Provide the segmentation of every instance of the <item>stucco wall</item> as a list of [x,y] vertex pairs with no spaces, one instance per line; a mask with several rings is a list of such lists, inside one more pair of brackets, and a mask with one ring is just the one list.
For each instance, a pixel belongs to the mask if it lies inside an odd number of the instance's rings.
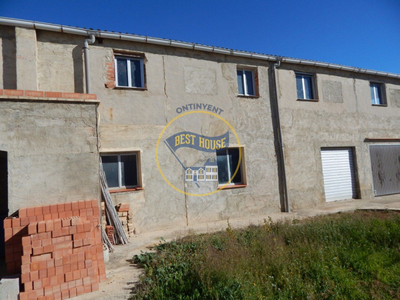
[[96,129],[96,104],[82,104],[24,101],[0,100],[0,151],[7,151],[8,161],[8,198],[10,214],[22,207],[89,199],[99,199],[98,159]]
[[[105,153],[140,152],[142,190],[113,193],[114,203],[129,202],[134,217],[133,222],[138,232],[199,222],[257,215],[280,211],[280,200],[271,108],[270,64],[265,61],[156,45],[103,38],[90,45],[90,78],[93,91],[98,97],[100,152]],[[367,138],[399,138],[400,80],[322,68],[293,65],[283,63],[277,71],[278,93],[285,156],[287,185],[291,208],[309,207],[325,202],[321,162],[321,147],[354,147],[355,151],[357,179],[360,199],[373,197],[372,180]],[[156,150],[158,139],[165,126],[180,114],[176,109],[190,103],[210,104],[223,110],[220,115],[236,132],[244,151],[246,187],[223,190],[208,196],[185,195],[173,188],[163,179],[156,162]],[[69,92],[85,92],[82,48],[85,37],[37,30],[36,38],[30,30],[15,32],[6,26],[0,33],[2,49],[3,87],[17,86],[17,70],[21,64],[12,63],[19,48],[31,69],[35,65],[38,90]],[[74,147],[58,146],[41,149],[40,145],[49,145],[61,137],[56,133],[58,126],[49,128],[49,138],[41,138],[40,130],[34,126],[28,127],[38,139],[38,150],[23,150],[9,137],[7,141],[23,160],[24,153],[42,156],[41,160],[50,161],[52,165],[58,162],[51,154],[54,150],[61,162],[70,161],[87,164],[87,193],[98,192],[98,183],[90,172],[97,157],[91,140],[96,136],[89,128],[94,127],[92,115],[77,133],[75,122],[80,125],[82,120],[72,118],[67,127],[73,129],[68,137]],[[181,131],[189,131],[210,136],[220,135],[227,131],[227,124],[219,118],[208,115],[188,115],[171,124],[162,137],[158,155],[160,168],[176,188],[194,194],[217,190],[216,182],[199,187],[191,183],[184,184],[182,168],[162,142],[171,134]],[[115,53],[141,54],[144,58],[146,77],[146,89],[141,90],[118,88],[112,88],[109,84]],[[297,100],[294,70],[316,74],[317,102]],[[236,71],[238,66],[255,70],[258,76],[259,97],[239,97]],[[30,180],[32,185],[47,188],[60,199],[71,196],[69,186],[64,188],[56,170],[39,165],[40,172],[54,178],[55,185],[45,184],[39,178]],[[369,81],[384,82],[388,105],[380,107],[371,105]],[[76,112],[75,108],[53,108],[36,118],[40,120],[55,113],[53,120],[63,123],[63,115],[68,120]],[[208,156],[197,151],[189,151],[183,156],[184,164],[201,165]],[[10,197],[16,201],[26,195],[16,189]],[[20,144],[29,146],[22,133],[15,129]],[[239,142],[230,129],[231,146],[238,146]],[[27,178],[22,164],[17,166],[22,173],[14,178]],[[21,124],[21,119],[11,119],[9,124]],[[34,44],[37,51],[21,48]],[[80,168],[74,167],[66,173],[73,174]],[[70,177],[71,185],[82,183]],[[10,151],[9,158],[18,161]],[[22,108],[27,115],[29,108]]]
[[324,70],[316,68],[303,68],[295,70],[315,74],[315,80],[317,92],[317,102],[298,100],[296,92],[295,72],[287,67],[278,70],[278,89],[283,137],[285,148],[286,167],[288,182],[288,191],[292,208],[308,207],[325,202],[320,147],[354,147],[357,181],[359,188],[358,198],[369,199],[374,197],[369,152],[369,143],[365,142],[365,138],[400,138],[400,121],[399,116],[400,110],[397,106],[396,97],[400,90],[400,85],[386,79],[387,106],[372,106],[369,83],[383,80],[378,78],[370,76],[356,76],[352,74],[341,72],[332,72],[328,73]]
[[[147,45],[133,44],[104,40],[104,44],[91,47],[91,60],[97,62],[91,64],[93,92],[101,99],[100,110],[100,130],[101,152],[141,151],[141,171],[144,190],[112,194],[115,202],[130,202],[134,218],[133,221],[137,231],[145,231],[180,225],[239,217],[245,217],[280,211],[276,162],[271,118],[268,82],[268,65],[264,62],[257,67],[253,62],[240,59],[232,60],[223,56],[202,54],[194,52]],[[178,115],[176,108],[189,103],[202,103],[214,105],[222,109],[220,116],[230,123],[236,132],[243,147],[247,187],[237,189],[223,190],[209,196],[197,196],[185,195],[175,190],[164,180],[157,167],[156,158],[156,150],[157,140],[164,127]],[[201,194],[216,190],[219,185],[215,182],[197,187],[193,182],[184,187],[183,169],[162,142],[170,134],[185,130],[209,136],[216,136],[224,133],[229,129],[223,121],[211,116],[190,115],[182,118],[170,126],[163,136],[159,150],[159,159],[161,168],[173,185],[183,191],[194,194]],[[119,89],[105,88],[107,69],[105,63],[113,61],[113,49],[144,53],[146,60],[146,74],[147,90]],[[237,97],[237,82],[236,73],[237,65],[246,65],[257,68],[260,98]],[[176,153],[189,165],[202,165],[208,156],[195,150],[185,155],[183,149]],[[238,142],[231,131],[231,145],[237,146]],[[267,182],[261,178],[268,178]]]

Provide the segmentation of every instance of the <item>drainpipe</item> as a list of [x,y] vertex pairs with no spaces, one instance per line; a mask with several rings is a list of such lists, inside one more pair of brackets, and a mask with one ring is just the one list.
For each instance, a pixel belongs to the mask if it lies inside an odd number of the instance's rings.
[[90,83],[90,79],[89,60],[89,44],[93,44],[95,42],[95,38],[94,34],[90,34],[90,38],[86,39],[85,38],[84,44],[84,48],[83,46],[84,51],[85,69],[85,76],[86,88],[86,92],[87,94],[91,93]]
[[290,212],[289,200],[287,186],[285,163],[284,147],[282,137],[282,131],[280,121],[280,115],[278,93],[277,79],[276,72],[276,68],[279,68],[281,64],[281,58],[278,58],[277,62],[273,64],[273,72],[272,72],[274,92],[274,98],[275,122],[275,126],[277,141],[277,148],[276,146],[279,175],[279,181],[282,203],[282,212]]

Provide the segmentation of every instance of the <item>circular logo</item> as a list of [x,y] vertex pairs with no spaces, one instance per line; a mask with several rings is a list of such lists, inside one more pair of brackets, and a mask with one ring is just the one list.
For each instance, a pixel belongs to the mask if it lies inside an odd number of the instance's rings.
[[[198,111],[188,111],[177,116],[168,123],[163,129],[158,138],[156,148],[156,160],[158,169],[163,178],[168,184],[170,186],[177,191],[183,194],[191,196],[207,196],[218,192],[230,184],[238,172],[240,167],[242,157],[242,153],[238,136],[236,132],[229,122],[220,116],[212,112],[196,110]],[[225,184],[220,186],[215,190],[207,193],[190,193],[178,188],[170,182],[163,172],[159,160],[159,153],[160,141],[162,141],[163,136],[167,129],[176,121],[183,117],[192,114],[205,114],[213,116],[217,118],[226,124],[234,135],[238,145],[239,153],[237,166],[233,174]],[[220,137],[204,138],[204,136],[189,132],[185,132],[176,134],[164,140],[165,145],[171,150],[172,154],[177,158],[182,167],[186,169],[186,172],[191,171],[191,168],[186,168],[179,160],[175,153],[176,149],[181,147],[188,146],[195,149],[203,146],[204,151],[210,152],[227,147],[229,145],[224,145],[224,138]],[[169,144],[171,140],[176,141],[174,146]],[[225,135],[227,135],[229,140],[229,130]],[[204,175],[195,175],[199,178]],[[200,142],[195,143],[195,140]]]

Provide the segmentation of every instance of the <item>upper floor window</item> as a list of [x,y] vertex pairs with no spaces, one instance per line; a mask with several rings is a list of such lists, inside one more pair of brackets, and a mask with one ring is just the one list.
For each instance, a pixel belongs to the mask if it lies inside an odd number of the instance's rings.
[[237,72],[238,92],[239,95],[248,96],[256,96],[255,77],[255,72],[252,70],[238,69]]
[[383,85],[379,83],[375,83],[371,82],[370,84],[371,102],[374,105],[385,105],[386,103],[384,97],[383,89]]
[[143,58],[139,57],[117,56],[115,58],[115,78],[116,86],[119,87],[144,88],[145,87],[144,72]]
[[314,77],[312,74],[296,73],[296,77],[297,97],[299,99],[312,100],[316,98],[314,86]]
[[132,188],[140,186],[140,178],[139,161],[138,157],[140,152],[135,153],[109,154],[102,154],[101,157],[102,161],[103,169],[105,173],[108,185],[110,189],[115,189]]

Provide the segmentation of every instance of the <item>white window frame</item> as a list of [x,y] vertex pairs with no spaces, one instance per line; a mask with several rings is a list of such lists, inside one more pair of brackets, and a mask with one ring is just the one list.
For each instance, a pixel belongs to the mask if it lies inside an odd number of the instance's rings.
[[[243,96],[256,96],[255,81],[255,71],[251,69],[241,68],[237,68],[237,72],[241,72],[242,76],[242,81],[244,94],[240,94],[239,91],[239,86],[238,89],[238,95]],[[247,77],[245,71],[251,72],[252,80],[253,94],[249,94],[247,84]]]
[[[384,90],[384,84],[377,82],[370,82],[370,94],[372,88],[374,95],[373,99],[371,96],[371,104],[374,105],[386,105],[386,102]],[[380,98],[380,102],[376,101]]]
[[[315,81],[315,75],[313,74],[307,73],[295,72],[296,84],[296,95],[298,98],[297,91],[297,77],[300,76],[301,76],[302,86],[302,91],[303,97],[297,99],[304,100],[315,100],[316,98],[316,93],[315,84],[314,79]],[[307,99],[306,94],[305,77],[307,77],[311,79],[311,93],[312,97]]]
[[[245,185],[244,170],[244,152],[242,147],[233,147],[229,148],[226,148],[222,150],[225,151],[226,156],[228,156],[228,150],[231,149],[239,149],[237,150],[241,151],[241,155],[240,166],[238,172],[241,172],[241,182],[235,182],[231,181],[230,183],[219,183],[219,186],[228,186],[241,185]],[[228,178],[231,179],[233,174],[231,174],[230,167],[230,163],[228,158],[227,161]],[[217,178],[217,182],[219,180],[218,176]]]
[[[115,189],[120,189],[141,187],[141,181],[139,169],[140,169],[139,154],[140,153],[134,152],[130,153],[101,153],[100,155],[101,157],[106,156],[116,156],[118,159],[118,187],[109,187],[110,190]],[[136,171],[137,185],[133,185],[127,186],[122,185],[122,175],[121,160],[121,156],[135,156],[136,160]]]
[[[116,87],[127,88],[139,89],[143,89],[145,88],[144,75],[144,69],[143,58],[139,57],[135,57],[119,55],[116,55],[114,59],[115,75],[115,85]],[[118,68],[117,59],[123,59],[127,61],[127,72],[128,86],[122,86],[118,85]],[[131,62],[131,61],[139,61],[140,63],[141,87],[132,86]]]

